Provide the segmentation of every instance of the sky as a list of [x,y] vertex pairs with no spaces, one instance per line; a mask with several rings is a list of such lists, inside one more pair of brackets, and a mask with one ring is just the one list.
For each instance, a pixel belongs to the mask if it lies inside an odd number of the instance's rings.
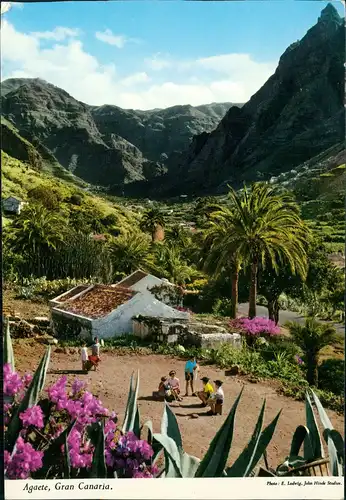
[[[14,77],[41,78],[65,90],[77,99],[91,105],[114,104],[124,108],[141,109],[163,108],[180,104],[198,105],[214,102],[244,103],[259,89],[276,69],[280,56],[290,44],[302,38],[310,27],[316,23],[321,11],[329,3],[321,0],[262,0],[222,2],[198,1],[128,1],[107,2],[69,2],[17,4],[1,16],[1,80]],[[333,1],[334,5],[343,17],[344,13],[341,1]]]

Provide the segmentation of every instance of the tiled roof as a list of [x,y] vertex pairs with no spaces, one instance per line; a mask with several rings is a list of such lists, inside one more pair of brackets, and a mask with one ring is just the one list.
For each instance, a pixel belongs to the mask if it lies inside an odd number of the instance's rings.
[[123,287],[113,287],[101,285],[95,285],[92,289],[81,296],[73,300],[69,299],[60,307],[60,309],[94,319],[103,317],[131,299],[136,294],[133,291]]

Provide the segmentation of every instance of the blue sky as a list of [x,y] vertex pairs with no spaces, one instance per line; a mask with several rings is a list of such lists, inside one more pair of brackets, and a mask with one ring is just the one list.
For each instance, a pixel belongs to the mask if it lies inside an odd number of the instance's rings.
[[[144,109],[189,103],[195,105],[215,101],[244,102],[260,87],[275,70],[280,56],[288,45],[301,38],[316,21],[327,2],[315,0],[290,0],[217,2],[147,1],[71,2],[45,4],[30,4],[14,7],[3,16],[1,33],[2,43],[2,77],[40,77],[65,89],[75,97],[90,104],[116,104],[123,107]],[[343,10],[341,2],[332,2],[342,16]]]

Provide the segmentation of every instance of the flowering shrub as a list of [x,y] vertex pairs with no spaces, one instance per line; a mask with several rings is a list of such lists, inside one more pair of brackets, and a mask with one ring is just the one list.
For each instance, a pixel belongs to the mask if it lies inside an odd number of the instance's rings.
[[[72,477],[85,477],[92,466],[95,445],[91,436],[93,425],[104,421],[105,446],[104,451],[108,477],[114,477],[114,471],[117,476],[126,478],[153,477],[157,470],[151,463],[153,450],[149,443],[140,439],[132,432],[124,433],[118,428],[116,414],[106,409],[98,399],[86,390],[85,382],[75,379],[69,392],[67,385],[67,377],[61,377],[46,390],[48,397],[27,408],[19,414],[21,429],[13,451],[5,450],[5,471],[7,479],[25,479],[32,477],[39,479],[61,476],[64,459],[64,439],[54,452],[54,464],[47,469],[44,462],[49,458],[49,447],[70,428],[66,441]],[[4,405],[5,419],[5,432],[12,417],[14,417],[23,398],[25,390],[33,378],[28,375],[21,377],[11,369],[11,365],[7,362],[4,366],[4,393],[9,401]]]
[[230,326],[236,328],[240,329],[245,335],[258,337],[264,335],[268,336],[272,336],[280,334],[280,328],[276,325],[274,321],[264,317],[256,317],[252,319],[246,318],[241,318],[230,321]]

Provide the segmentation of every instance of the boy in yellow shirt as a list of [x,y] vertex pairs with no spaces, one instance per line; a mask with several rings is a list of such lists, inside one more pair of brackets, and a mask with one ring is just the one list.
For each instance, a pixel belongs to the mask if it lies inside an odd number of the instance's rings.
[[199,398],[202,402],[202,406],[205,407],[207,406],[207,402],[214,391],[214,389],[208,377],[204,377],[200,380],[203,382],[203,391],[199,391],[197,394]]

